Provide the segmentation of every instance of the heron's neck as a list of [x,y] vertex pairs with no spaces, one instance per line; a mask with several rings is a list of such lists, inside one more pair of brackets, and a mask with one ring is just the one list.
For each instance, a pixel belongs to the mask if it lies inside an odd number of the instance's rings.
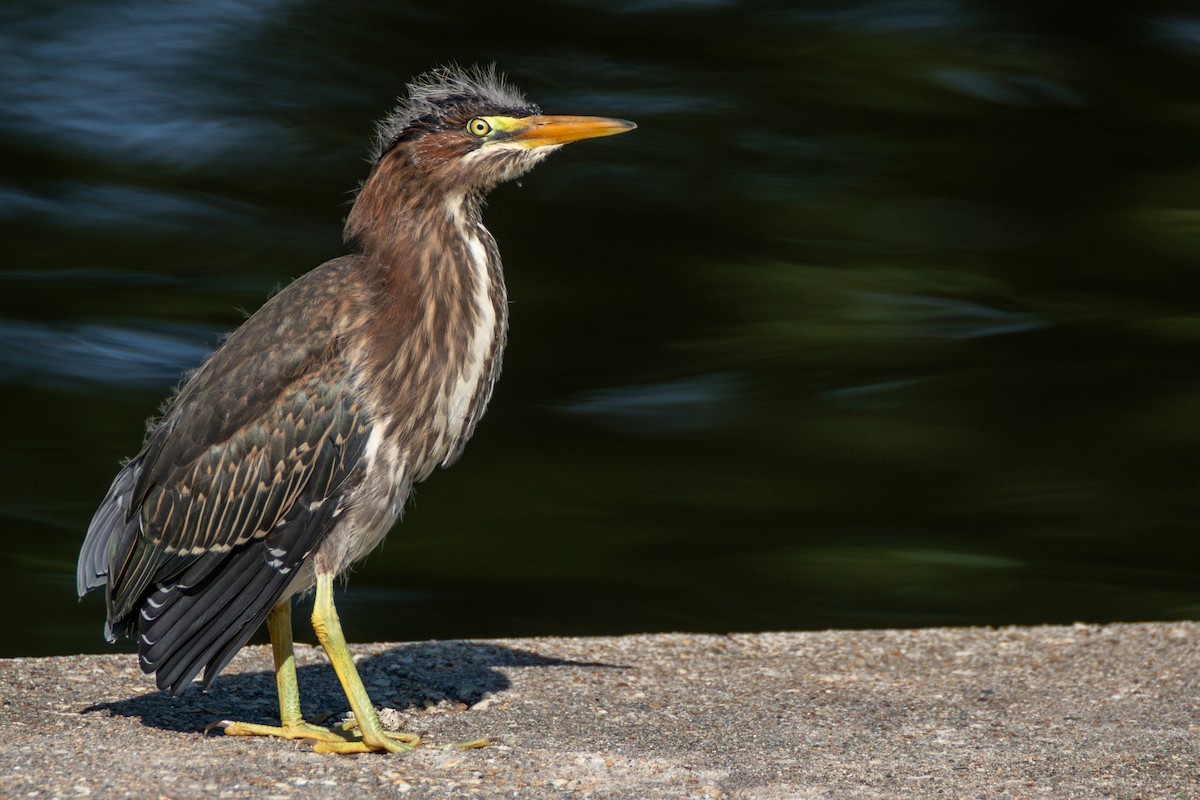
[[384,154],[358,192],[345,224],[344,239],[348,245],[368,256],[383,256],[398,247],[428,246],[439,236],[447,236],[446,222],[450,222],[461,233],[481,224],[482,192],[466,188],[449,180],[449,171],[422,167],[411,155],[401,149]]
[[424,454],[416,462],[429,469],[457,453],[485,406],[498,371],[507,325],[507,303],[498,249],[481,220],[482,196],[472,193],[440,192],[412,193],[413,183],[380,179],[379,169],[364,186],[347,221],[347,237],[373,269],[368,353],[380,381],[379,398],[399,404],[390,415],[390,430],[403,441],[416,436],[415,429],[405,434],[406,426],[434,418],[441,423],[425,431],[426,439],[412,452]]

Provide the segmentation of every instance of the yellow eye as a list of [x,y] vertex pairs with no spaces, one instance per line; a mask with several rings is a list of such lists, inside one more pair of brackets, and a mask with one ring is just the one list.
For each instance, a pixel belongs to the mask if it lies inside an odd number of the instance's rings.
[[482,138],[491,132],[492,127],[485,119],[479,118],[475,118],[467,123],[467,128],[468,132],[477,137]]

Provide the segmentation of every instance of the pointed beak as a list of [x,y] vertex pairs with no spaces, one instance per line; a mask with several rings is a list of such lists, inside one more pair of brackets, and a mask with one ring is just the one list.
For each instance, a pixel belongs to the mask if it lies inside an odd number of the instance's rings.
[[522,118],[507,140],[531,149],[545,146],[558,145],[585,139],[609,136],[627,132],[637,127],[633,122],[613,118],[578,116],[546,116],[540,115]]

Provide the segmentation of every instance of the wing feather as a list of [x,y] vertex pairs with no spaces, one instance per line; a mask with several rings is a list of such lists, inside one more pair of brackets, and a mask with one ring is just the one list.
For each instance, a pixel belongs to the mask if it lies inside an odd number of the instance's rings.
[[[338,343],[335,294],[353,259],[338,259],[295,282],[240,328],[187,382],[151,434],[141,452],[121,470],[92,521],[80,555],[77,584],[80,593],[104,585],[108,604],[107,635],[138,630],[143,670],[157,671],[159,686],[180,692],[202,668],[209,682],[247,640],[297,576],[305,562],[335,526],[344,500],[362,478],[370,423],[352,365]],[[295,308],[321,309],[297,316]]]

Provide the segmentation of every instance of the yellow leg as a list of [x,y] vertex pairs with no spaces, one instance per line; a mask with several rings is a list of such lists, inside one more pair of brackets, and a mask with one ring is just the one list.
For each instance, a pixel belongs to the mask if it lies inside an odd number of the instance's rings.
[[289,739],[302,739],[341,743],[352,741],[356,738],[349,730],[331,729],[307,723],[301,715],[298,683],[294,655],[291,616],[292,603],[290,599],[275,606],[268,615],[267,624],[271,640],[275,666],[281,725],[277,726],[225,721],[217,724],[223,728],[225,735],[255,735],[274,736]]
[[355,732],[359,738],[353,741],[321,741],[313,748],[322,752],[353,753],[378,751],[393,752],[411,749],[419,743],[419,738],[413,734],[389,733],[383,729],[374,706],[362,682],[348,649],[333,600],[332,591],[332,576],[318,574],[312,622],[318,640],[324,648],[338,677],[355,716]]
[[[287,739],[315,741],[314,751],[340,753],[393,752],[411,749],[419,744],[419,737],[413,734],[385,731],[350,656],[333,601],[331,576],[318,576],[312,621],[314,629],[336,672],[355,716],[354,722],[338,728],[327,728],[306,722],[301,713],[293,646],[290,599],[273,607],[267,618],[275,665],[281,725],[275,726],[227,721],[216,722],[210,727],[222,727],[226,735],[254,735],[273,736]],[[487,746],[488,739],[445,745],[457,748],[473,748]]]

